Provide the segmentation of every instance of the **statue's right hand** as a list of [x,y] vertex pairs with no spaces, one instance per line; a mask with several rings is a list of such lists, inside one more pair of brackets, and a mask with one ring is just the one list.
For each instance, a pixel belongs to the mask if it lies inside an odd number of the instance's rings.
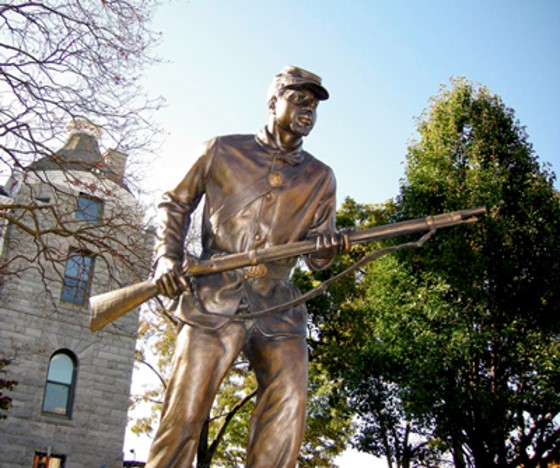
[[188,282],[181,272],[181,265],[177,260],[164,256],[159,258],[156,264],[154,275],[155,284],[160,294],[170,297],[175,297],[177,296],[189,288]]

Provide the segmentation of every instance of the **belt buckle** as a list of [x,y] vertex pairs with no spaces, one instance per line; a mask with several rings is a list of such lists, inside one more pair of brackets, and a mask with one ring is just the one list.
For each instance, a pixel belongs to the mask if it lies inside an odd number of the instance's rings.
[[249,266],[243,268],[245,277],[248,278],[256,278],[265,276],[267,273],[267,268],[265,264],[258,264]]

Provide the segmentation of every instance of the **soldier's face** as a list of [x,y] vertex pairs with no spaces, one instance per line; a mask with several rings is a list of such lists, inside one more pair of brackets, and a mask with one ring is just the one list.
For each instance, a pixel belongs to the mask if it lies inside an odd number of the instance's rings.
[[314,127],[317,116],[317,108],[319,101],[314,93],[307,88],[286,89],[277,99],[275,107],[275,117],[277,125],[282,129],[300,137],[308,135]]

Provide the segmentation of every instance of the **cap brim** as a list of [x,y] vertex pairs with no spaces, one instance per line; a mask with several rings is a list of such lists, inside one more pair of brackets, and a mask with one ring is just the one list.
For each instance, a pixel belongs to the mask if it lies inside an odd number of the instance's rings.
[[323,87],[319,85],[313,83],[310,83],[303,85],[311,89],[317,96],[319,100],[325,100],[329,99],[329,94],[327,90]]
[[287,89],[300,88],[307,88],[311,90],[315,94],[319,100],[326,100],[330,98],[328,91],[323,87],[315,83],[303,82],[301,83],[294,83],[283,87]]

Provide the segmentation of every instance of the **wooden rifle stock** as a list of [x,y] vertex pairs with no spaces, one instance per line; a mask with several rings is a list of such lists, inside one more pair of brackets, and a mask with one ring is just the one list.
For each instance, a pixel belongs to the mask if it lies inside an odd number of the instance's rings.
[[[460,224],[477,222],[477,217],[487,211],[483,207],[469,209],[379,226],[354,232],[347,233],[349,246],[420,232],[431,231]],[[184,275],[189,276],[200,276],[244,267],[313,253],[316,249],[316,243],[314,239],[302,241],[222,256],[191,265]],[[158,295],[155,280],[151,279],[113,291],[91,297],[90,302],[90,331],[96,331]]]

